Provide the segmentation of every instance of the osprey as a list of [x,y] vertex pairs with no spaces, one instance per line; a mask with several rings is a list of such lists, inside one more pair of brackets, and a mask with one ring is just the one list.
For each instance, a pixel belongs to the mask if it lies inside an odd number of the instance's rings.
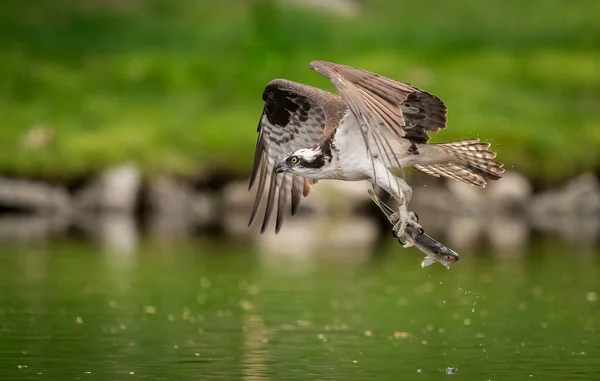
[[437,177],[442,176],[484,188],[487,181],[500,179],[504,170],[502,164],[493,160],[496,154],[488,149],[491,144],[472,139],[440,144],[428,144],[429,138],[428,132],[438,132],[447,125],[447,109],[444,103],[434,95],[405,83],[396,81],[358,68],[322,61],[312,61],[308,66],[329,79],[338,91],[338,95],[310,86],[282,79],[275,79],[266,86],[263,93],[264,106],[257,130],[258,135],[249,189],[258,181],[258,188],[250,218],[249,227],[255,221],[264,191],[268,188],[267,202],[261,232],[265,232],[277,201],[276,234],[280,229],[291,200],[291,215],[296,215],[302,197],[309,195],[310,186],[319,180],[328,179],[351,181],[367,180],[382,188],[398,201],[399,210],[393,217],[398,221],[393,230],[400,238],[408,225],[421,230],[414,213],[408,211],[407,207],[412,195],[412,188],[398,175],[402,168],[412,166],[418,170]]

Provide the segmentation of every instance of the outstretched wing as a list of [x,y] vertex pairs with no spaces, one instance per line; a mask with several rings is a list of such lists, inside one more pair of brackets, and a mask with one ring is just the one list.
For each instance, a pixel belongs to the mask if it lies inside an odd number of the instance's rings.
[[[374,158],[382,161],[386,168],[401,168],[398,155],[405,154],[392,148],[398,144],[393,145],[388,138],[393,138],[398,141],[403,137],[414,143],[426,143],[429,139],[428,132],[437,132],[441,129],[446,127],[446,107],[440,99],[431,94],[405,83],[399,82],[358,68],[321,61],[312,61],[308,66],[329,79],[336,88],[356,118],[367,149],[372,159],[373,172],[377,171]],[[391,185],[393,181],[399,189],[399,179],[387,172],[386,176]],[[380,175],[374,174],[375,179]]]
[[258,136],[249,187],[250,191],[258,178],[258,188],[250,218],[249,227],[255,221],[265,189],[268,188],[267,202],[261,232],[266,231],[277,199],[276,233],[280,230],[284,220],[285,212],[291,197],[291,214],[295,215],[302,197],[308,195],[312,181],[308,179],[289,173],[275,174],[274,169],[275,164],[297,149],[308,148],[318,143],[324,131],[326,117],[323,103],[327,101],[327,93],[331,98],[335,95],[313,87],[281,79],[270,81],[263,93],[264,107],[258,126]]
[[385,128],[398,137],[404,137],[415,143],[427,143],[429,138],[428,132],[437,132],[447,126],[447,109],[444,103],[436,96],[405,83],[396,81],[371,72],[349,66],[322,61],[312,61],[308,66],[329,79],[337,89],[342,97],[358,120],[364,120],[370,128]]

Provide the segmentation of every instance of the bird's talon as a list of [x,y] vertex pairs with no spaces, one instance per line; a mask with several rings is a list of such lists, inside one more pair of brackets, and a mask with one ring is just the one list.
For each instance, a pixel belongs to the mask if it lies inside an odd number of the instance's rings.
[[418,214],[415,212],[411,212],[412,214],[412,219],[416,222],[418,222],[419,218]]
[[395,225],[400,219],[399,213],[397,212],[394,213],[389,216],[389,218],[390,222]]

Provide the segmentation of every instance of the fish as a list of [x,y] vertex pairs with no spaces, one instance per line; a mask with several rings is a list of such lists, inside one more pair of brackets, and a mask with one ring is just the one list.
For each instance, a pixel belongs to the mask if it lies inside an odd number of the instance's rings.
[[[417,229],[409,225],[406,229],[406,242],[402,242],[398,236],[397,238],[404,248],[415,247],[427,255],[421,262],[421,268],[429,266],[434,263],[438,262],[449,270],[449,266],[460,259],[459,254],[430,237],[421,229]],[[393,224],[393,221],[390,220],[390,216],[394,213],[393,209],[382,202],[372,189],[368,189],[369,196],[382,211],[389,221]]]

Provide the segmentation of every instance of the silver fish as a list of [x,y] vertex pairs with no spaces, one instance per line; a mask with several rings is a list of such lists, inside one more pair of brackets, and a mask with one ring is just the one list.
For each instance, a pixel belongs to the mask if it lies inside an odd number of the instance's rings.
[[[426,254],[426,255],[421,264],[422,269],[436,262],[438,262],[443,265],[448,269],[450,264],[452,264],[459,260],[459,254],[435,240],[418,229],[411,226],[407,226],[406,231],[406,241],[402,246],[406,248],[414,246]],[[383,212],[389,220],[393,210],[379,199],[372,189],[368,190],[370,196]]]

